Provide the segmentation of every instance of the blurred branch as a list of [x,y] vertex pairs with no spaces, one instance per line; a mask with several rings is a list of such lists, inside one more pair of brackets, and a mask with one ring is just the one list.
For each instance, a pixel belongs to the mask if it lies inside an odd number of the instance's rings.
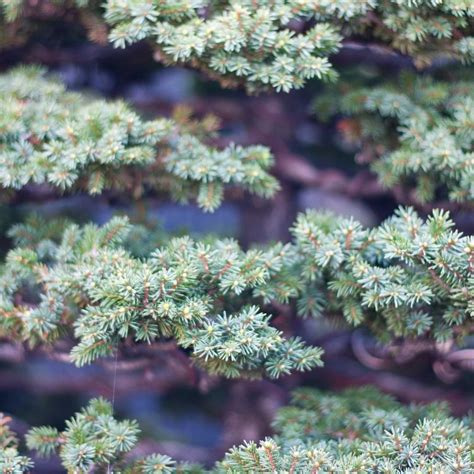
[[360,329],[352,332],[351,341],[351,347],[356,358],[365,366],[375,370],[394,369],[398,366],[408,364],[422,355],[429,355],[432,360],[432,368],[437,377],[445,383],[452,383],[459,379],[464,371],[474,371],[474,349],[457,349],[452,340],[441,344],[428,339],[408,340],[384,346],[374,344],[373,338],[367,338]]
[[[190,359],[172,343],[165,342],[148,345],[139,345],[135,347],[120,347],[116,368],[114,361],[105,359],[91,366],[79,368],[70,363],[69,353],[61,346],[53,348],[44,346],[28,352],[22,345],[6,343],[0,344],[0,361],[16,364],[11,368],[3,368],[0,380],[0,390],[19,388],[42,393],[83,392],[110,396],[112,392],[114,374],[117,369],[117,390],[121,393],[132,393],[139,389],[155,392],[165,392],[174,387],[185,385],[197,386],[201,382],[198,370],[193,367]],[[38,366],[43,368],[40,376],[36,376]]]

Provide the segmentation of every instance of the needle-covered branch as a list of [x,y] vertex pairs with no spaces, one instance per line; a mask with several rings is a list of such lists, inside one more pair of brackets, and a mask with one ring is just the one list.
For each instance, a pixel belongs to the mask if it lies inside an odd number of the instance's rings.
[[14,340],[25,340],[34,344],[54,341],[73,327],[78,343],[71,353],[79,366],[112,354],[119,339],[150,342],[160,338],[174,338],[181,347],[188,349],[198,365],[211,372],[231,377],[264,375],[274,377],[296,370],[305,370],[319,364],[320,350],[306,347],[299,339],[287,339],[269,324],[269,317],[257,308],[264,303],[295,303],[300,316],[336,318],[351,325],[368,327],[383,340],[428,338],[440,341],[455,339],[459,341],[472,332],[474,311],[474,241],[455,230],[447,213],[436,211],[424,222],[410,209],[401,210],[376,229],[365,229],[355,221],[311,212],[301,215],[293,228],[294,243],[243,252],[233,240],[196,242],[186,237],[171,240],[143,258],[134,256],[128,248],[141,247],[126,237],[131,228],[125,219],[117,218],[102,228],[69,226],[55,238],[44,238],[47,229],[36,230],[31,226],[18,226],[10,233],[20,245],[7,255],[0,282],[0,328],[3,335]]
[[107,0],[105,18],[112,28],[109,38],[116,46],[122,47],[147,38],[157,45],[157,57],[167,63],[186,63],[203,70],[212,76],[221,77],[224,84],[245,83],[251,90],[269,86],[284,91],[302,87],[311,77],[330,81],[336,76],[328,57],[340,49],[342,38],[357,37],[383,44],[413,57],[419,66],[429,64],[435,57],[444,56],[472,60],[474,55],[474,8],[469,0],[423,0],[412,2],[396,0],[363,0],[359,1],[333,0],[288,0],[220,2],[197,0],[189,2],[153,2],[130,0]]
[[[58,454],[64,467],[71,473],[101,472],[106,469],[134,474],[171,473],[175,472],[220,473],[254,472],[259,473],[278,472],[303,473],[311,472],[338,473],[342,472],[361,473],[378,473],[449,472],[464,474],[471,472],[473,466],[471,458],[474,436],[471,418],[455,419],[451,417],[447,406],[442,403],[420,406],[403,406],[390,397],[370,388],[354,389],[337,394],[326,394],[313,389],[302,388],[294,392],[291,404],[280,409],[274,421],[275,437],[266,439],[257,444],[253,440],[231,449],[220,462],[210,469],[177,463],[167,456],[155,454],[142,458],[133,456],[133,449],[137,442],[139,431],[135,421],[117,421],[113,416],[112,406],[103,399],[92,400],[88,406],[66,423],[66,428],[62,433],[51,427],[32,428],[27,436],[28,447],[45,456]],[[25,472],[18,468],[17,473]]]
[[[351,325],[368,327],[384,341],[402,338],[428,337],[440,341],[463,336],[471,332],[474,313],[474,241],[472,236],[464,236],[455,229],[448,213],[436,209],[425,222],[410,208],[399,210],[377,228],[365,229],[355,221],[312,212],[300,216],[293,228],[294,246],[297,256],[296,263],[287,267],[298,286],[297,307],[301,315],[342,315],[345,321]],[[272,288],[277,289],[278,277],[270,280],[270,297]]]
[[186,125],[171,119],[144,120],[125,103],[93,99],[78,93],[68,92],[60,82],[46,77],[43,70],[29,67],[16,69],[0,77],[0,187],[7,189],[19,189],[28,184],[48,184],[60,190],[83,189],[92,194],[100,193],[104,188],[117,189],[137,197],[145,190],[169,191],[174,198],[180,201],[195,198],[200,206],[207,210],[213,210],[221,204],[225,184],[238,185],[250,191],[267,197],[271,196],[278,187],[274,178],[267,173],[273,159],[268,149],[260,146],[244,147],[232,145],[222,150],[205,145],[202,139],[212,136],[213,123],[203,122],[200,127],[195,125],[188,132]]
[[[287,247],[278,245],[265,251],[242,251],[236,242],[229,240],[217,241],[207,244],[193,241],[187,237],[172,240],[143,259],[135,257],[127,250],[126,235],[130,229],[127,220],[116,218],[102,228],[90,225],[83,228],[67,226],[58,242],[48,239],[10,252],[1,278],[0,331],[8,337],[38,343],[53,341],[73,328],[79,342],[72,352],[73,359],[81,366],[101,356],[111,355],[118,340],[128,338],[138,341],[150,342],[160,338],[174,338],[180,346],[189,350],[198,365],[212,372],[230,377],[263,375],[275,377],[297,370],[306,370],[320,364],[321,350],[307,347],[298,339],[287,339],[269,323],[269,317],[250,304],[255,301],[249,293],[268,279],[281,268]],[[25,241],[25,228],[19,227],[12,233]]]
[[286,472],[300,473],[313,472],[336,473],[344,472],[359,473],[379,473],[448,472],[468,474],[473,467],[471,457],[474,435],[471,419],[460,420],[450,417],[446,406],[440,403],[424,406],[403,406],[372,388],[350,390],[337,395],[328,395],[312,389],[300,389],[294,393],[291,405],[280,410],[274,424],[276,435],[274,439],[268,438],[258,443],[252,442],[233,448],[219,465],[222,472]]
[[346,140],[361,146],[360,161],[373,161],[373,169],[378,175],[384,186],[391,188],[397,185],[415,189],[417,201],[424,203],[444,199],[474,205],[474,85],[472,74],[466,73],[456,80],[446,81],[404,73],[395,80],[369,87],[359,87],[343,83],[326,92],[316,100],[315,107],[321,117],[341,113],[351,118],[340,120],[339,128]]
[[[330,56],[340,50],[343,40],[363,40],[411,56],[417,65],[423,68],[441,56],[469,62],[474,58],[474,9],[470,0],[420,0],[409,2],[402,0],[308,0],[234,1],[194,0],[190,1],[106,0],[103,12],[95,1],[79,0],[44,0],[33,7],[28,0],[2,0],[6,36],[4,43],[13,42],[30,33],[40,10],[46,15],[60,15],[61,7],[68,12],[73,7],[79,10],[78,21],[83,23],[89,37],[102,42],[108,33],[103,23],[110,25],[109,41],[120,48],[147,39],[156,47],[156,58],[167,64],[185,64],[203,71],[228,86],[244,84],[252,91],[268,88],[285,91],[301,87],[310,79],[333,80],[337,75],[332,67]],[[12,29],[16,34],[7,34]]]

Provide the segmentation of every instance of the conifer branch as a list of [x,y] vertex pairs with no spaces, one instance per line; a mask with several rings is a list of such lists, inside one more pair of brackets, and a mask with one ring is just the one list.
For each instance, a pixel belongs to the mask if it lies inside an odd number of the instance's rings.
[[300,389],[294,392],[291,406],[282,408],[277,415],[274,424],[276,435],[274,439],[268,438],[259,443],[251,442],[233,448],[217,467],[223,472],[299,472],[326,473],[350,472],[371,473],[392,472],[409,473],[419,470],[423,472],[443,472],[468,473],[473,467],[470,455],[474,436],[470,418],[462,421],[450,417],[446,406],[440,403],[424,406],[402,406],[390,397],[368,388],[347,390],[341,394],[330,395],[311,389]]
[[298,260],[290,269],[295,278],[299,275],[299,288],[297,306],[300,314],[317,316],[324,313],[342,314],[345,321],[354,326],[366,326],[386,342],[399,338],[415,339],[419,337],[426,337],[439,341],[462,337],[471,331],[474,305],[474,291],[472,276],[473,250],[473,236],[464,236],[454,229],[448,213],[436,209],[425,222],[410,208],[402,208],[377,228],[370,230],[364,229],[355,221],[310,212],[299,217],[293,229]]
[[[231,240],[217,241],[209,245],[186,238],[175,239],[153,252],[145,260],[135,257],[126,249],[129,226],[126,219],[116,218],[101,229],[91,225],[81,228],[68,225],[58,240],[31,238],[31,229],[17,226],[11,234],[22,242],[36,242],[10,252],[1,279],[0,332],[7,337],[24,339],[34,344],[53,341],[73,328],[79,342],[72,352],[73,360],[79,365],[87,364],[101,356],[111,355],[116,340],[129,337],[138,342],[151,342],[160,338],[174,338],[181,347],[189,348],[196,363],[210,372],[231,377],[243,376],[254,377],[264,375],[275,378],[295,370],[306,370],[320,364],[321,349],[307,347],[298,339],[285,339],[281,332],[269,325],[269,317],[261,312],[246,295],[280,269],[286,250],[286,246],[278,245],[265,251],[243,251]],[[38,285],[40,304],[33,303],[27,293],[31,285]]]
[[206,129],[207,124],[187,126],[172,119],[143,120],[124,103],[93,99],[77,93],[67,92],[62,84],[46,77],[42,69],[29,67],[16,69],[0,77],[0,106],[2,113],[0,120],[0,187],[16,190],[30,184],[48,184],[61,191],[83,189],[92,194],[100,193],[105,188],[119,189],[137,198],[146,190],[168,191],[176,200],[183,201],[193,198],[205,210],[213,210],[221,204],[225,184],[238,185],[254,193],[268,197],[277,189],[277,181],[267,173],[273,159],[269,150],[261,146],[243,147],[231,145],[221,151],[205,145],[201,139],[212,134]]
[[[37,233],[33,226],[17,226],[10,232],[20,246],[7,255],[0,281],[0,330],[3,335],[14,340],[23,339],[33,344],[53,341],[73,327],[78,344],[72,351],[73,361],[82,366],[100,357],[111,355],[117,339],[131,338],[138,342],[150,342],[162,338],[174,338],[181,347],[189,348],[196,363],[210,372],[230,377],[263,375],[277,377],[295,370],[306,370],[319,364],[320,350],[306,347],[299,339],[284,339],[256,305],[295,302],[298,314],[313,317],[333,315],[353,326],[366,326],[383,340],[429,338],[438,341],[456,340],[460,342],[472,331],[474,311],[474,240],[455,231],[447,213],[435,210],[425,223],[410,209],[401,209],[377,229],[364,229],[355,221],[309,212],[300,216],[293,229],[293,244],[277,244],[261,250],[242,251],[234,240],[218,240],[205,244],[186,238],[173,239],[144,258],[136,258],[129,249],[140,248],[140,232],[135,232],[132,247],[127,237],[130,227],[126,219],[116,218],[102,228],[94,226],[67,226],[54,238],[46,227]],[[30,288],[40,291],[32,300]]]
[[435,80],[427,76],[422,77],[404,72],[393,82],[386,81],[375,87],[348,87],[344,83],[328,91],[316,100],[315,105],[318,114],[323,118],[341,112],[350,118],[340,120],[339,128],[346,140],[360,146],[359,161],[372,162],[372,167],[385,187],[390,188],[397,186],[414,189],[417,202],[423,204],[444,199],[473,206],[474,202],[474,84],[471,75],[467,73],[449,82]]
[[167,63],[186,63],[203,70],[210,76],[221,76],[224,86],[244,82],[250,90],[269,86],[286,92],[294,88],[300,88],[311,78],[333,80],[336,76],[328,57],[340,49],[342,39],[357,36],[377,41],[414,58],[419,67],[430,64],[434,57],[442,55],[468,60],[473,58],[473,25],[474,9],[464,0],[403,2],[396,0],[366,0],[355,2],[327,0],[253,2],[249,1],[229,2],[197,1],[180,4],[172,1],[158,4],[120,0],[107,0],[105,18],[112,27],[109,40],[120,47],[148,38],[157,45],[157,58]]
[[[260,473],[275,472],[305,473],[310,472],[352,472],[369,473],[392,472],[409,473],[421,470],[425,472],[448,472],[467,474],[473,467],[471,456],[474,438],[471,418],[453,419],[444,403],[405,406],[372,388],[366,387],[329,395],[313,389],[304,388],[295,391],[290,405],[279,410],[274,421],[275,436],[256,443],[252,441],[233,448],[211,469],[178,463],[167,456],[155,453],[144,458],[124,457],[128,453],[132,454],[140,432],[135,421],[118,421],[114,418],[111,404],[102,399],[93,399],[88,406],[66,423],[66,429],[61,433],[50,427],[33,428],[27,435],[28,447],[45,456],[58,454],[64,467],[70,472],[84,473],[109,467],[136,474],[148,474],[180,472],[213,473],[254,472]],[[8,459],[8,454],[0,453],[0,464]],[[20,465],[16,472],[26,472],[26,466]]]
[[[395,0],[363,0],[355,2],[328,0],[289,1],[285,0],[258,2],[244,0],[237,2],[221,2],[198,0],[187,2],[150,2],[146,0],[106,0],[104,7],[103,19],[111,26],[109,41],[120,48],[147,39],[156,47],[156,58],[167,64],[188,64],[219,80],[226,86],[245,85],[251,91],[268,88],[284,91],[302,87],[308,80],[314,78],[331,81],[337,77],[329,58],[341,48],[342,40],[351,41],[355,37],[384,46],[413,57],[418,67],[425,67],[441,56],[469,62],[474,59],[474,9],[468,0],[421,0],[414,2]],[[16,31],[28,30],[31,13],[25,0],[1,0],[6,22],[16,23]],[[95,8],[95,2],[73,0],[50,2],[55,5]],[[102,39],[105,33],[95,16],[89,37]],[[3,42],[13,41],[16,35],[9,35]],[[86,28],[92,24],[88,17],[85,21]]]

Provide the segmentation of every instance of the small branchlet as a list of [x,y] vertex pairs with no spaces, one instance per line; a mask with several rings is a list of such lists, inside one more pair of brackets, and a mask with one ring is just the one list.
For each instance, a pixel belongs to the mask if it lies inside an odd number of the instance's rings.
[[20,474],[26,471],[34,465],[28,457],[20,455],[18,448],[18,442],[14,433],[10,430],[9,425],[11,419],[0,412],[0,472],[5,473]]

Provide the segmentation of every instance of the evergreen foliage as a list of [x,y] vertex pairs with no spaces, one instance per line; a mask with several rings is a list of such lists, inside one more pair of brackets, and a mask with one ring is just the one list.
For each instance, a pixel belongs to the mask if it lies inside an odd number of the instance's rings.
[[450,417],[445,405],[439,403],[425,406],[404,406],[370,388],[348,390],[340,394],[327,395],[312,389],[300,389],[294,393],[291,405],[280,410],[275,421],[276,438],[263,440],[259,443],[249,442],[230,451],[219,466],[224,472],[281,472],[304,473],[310,472],[333,473],[437,473],[446,472],[464,474],[471,472],[473,466],[471,457],[474,439],[471,419],[459,420]]
[[0,412],[0,472],[6,474],[20,474],[27,471],[32,465],[30,459],[25,456],[20,456],[18,449],[18,443],[16,437],[9,427],[9,422],[12,420]]
[[[102,227],[34,217],[10,230],[13,246],[0,267],[0,338],[37,346],[67,338],[75,340],[70,359],[80,366],[121,351],[121,342],[158,345],[170,339],[203,370],[227,377],[272,378],[320,366],[323,350],[282,332],[271,318],[285,305],[301,317],[322,317],[351,326],[368,328],[385,344],[401,339],[462,344],[474,329],[474,238],[457,231],[448,213],[439,208],[423,219],[411,208],[400,208],[378,227],[367,229],[354,220],[311,211],[299,215],[291,230],[292,241],[243,250],[234,239],[170,238],[118,216]],[[331,82],[338,78],[330,57],[355,41],[370,48],[409,55],[417,67],[474,60],[474,6],[472,0],[317,0],[226,1],[182,0],[106,0],[101,7],[93,0],[0,0],[0,48],[22,44],[35,37],[38,25],[55,12],[71,12],[96,41],[101,34],[119,48],[147,39],[155,46],[157,59],[167,64],[190,65],[227,86],[243,85],[252,92],[268,89],[287,92],[315,78]],[[148,192],[167,192],[181,203],[193,198],[204,210],[214,210],[221,202],[227,183],[268,198],[279,188],[269,171],[274,160],[268,148],[229,146],[222,150],[209,145],[217,127],[214,119],[193,120],[182,110],[172,118],[144,119],[123,102],[102,100],[70,91],[40,68],[22,67],[0,75],[0,191],[4,200],[26,187],[44,186],[60,192],[84,191],[94,195],[110,190],[137,198]],[[469,473],[473,471],[473,419],[455,420],[444,405],[404,406],[368,387],[330,396],[312,389],[297,389],[290,405],[281,409],[274,420],[274,437],[234,447],[210,472],[366,473]],[[474,204],[474,95],[472,71],[455,69],[437,78],[407,72],[392,80],[328,86],[316,105],[320,116],[347,115],[339,124],[346,138],[358,144],[385,186],[415,194],[417,204],[446,200],[469,205]],[[27,436],[27,446],[42,456],[58,455],[68,473],[115,472],[138,474],[208,471],[198,466],[180,464],[160,453],[136,459],[133,452],[140,434],[136,422],[115,420],[111,403],[97,398],[67,422],[63,432],[51,427],[33,428]],[[0,416],[0,473],[24,473],[33,467],[8,426],[9,417]]]
[[[187,472],[203,473],[207,472],[222,473],[246,472],[267,473],[287,472],[294,473],[320,472],[329,473],[433,473],[447,472],[461,474],[472,472],[473,465],[471,457],[474,441],[473,418],[455,419],[450,416],[446,405],[442,403],[420,406],[415,405],[405,406],[372,388],[366,387],[329,395],[314,389],[304,388],[295,391],[290,405],[279,410],[274,421],[275,436],[256,443],[252,441],[233,448],[211,469],[179,464],[167,456],[156,454],[137,459],[126,455],[136,445],[139,431],[135,421],[117,421],[113,416],[112,406],[103,399],[92,400],[88,406],[66,423],[66,429],[61,433],[50,427],[33,428],[27,435],[27,446],[45,457],[58,453],[65,468],[71,473],[102,472],[108,471],[136,474]],[[1,463],[6,456],[0,452]]]
[[474,204],[474,84],[472,75],[464,74],[457,80],[453,78],[449,81],[435,80],[428,76],[419,76],[409,73],[403,73],[394,81],[386,81],[374,87],[355,87],[353,83],[342,84],[323,94],[316,102],[316,109],[323,118],[339,112],[350,117],[340,127],[346,139],[361,146],[362,161],[373,161],[373,167],[386,187],[401,185],[407,187],[415,187],[416,197],[423,204],[442,198],[469,204]]
[[113,27],[109,38],[117,46],[124,47],[128,44],[148,38],[157,43],[159,58],[169,63],[188,63],[203,70],[212,76],[223,76],[223,84],[245,82],[251,90],[269,86],[286,92],[303,86],[307,80],[315,77],[329,81],[336,76],[328,57],[340,48],[342,38],[360,35],[370,39],[375,39],[414,57],[420,65],[429,63],[433,56],[445,55],[473,59],[473,26],[474,8],[469,0],[421,0],[410,2],[395,0],[328,1],[322,0],[255,2],[250,1],[226,2],[197,1],[189,2],[156,2],[120,0],[107,0],[105,18]]
[[[307,347],[298,339],[285,339],[282,333],[269,325],[269,317],[253,306],[246,306],[253,301],[244,295],[267,280],[281,268],[287,247],[279,244],[265,251],[242,251],[234,240],[217,241],[210,245],[192,241],[189,237],[175,239],[150,254],[147,259],[136,258],[122,246],[129,228],[127,219],[117,218],[101,228],[91,225],[80,228],[75,225],[66,227],[58,243],[50,239],[41,240],[34,246],[19,247],[9,253],[1,276],[0,305],[0,334],[7,337],[24,339],[34,343],[54,341],[73,325],[79,344],[73,349],[72,356],[78,365],[89,363],[98,357],[111,354],[118,339],[132,337],[137,341],[151,342],[162,337],[175,338],[180,347],[189,348],[197,364],[212,372],[230,377],[266,375],[275,378],[294,370],[306,370],[320,363],[320,349]],[[37,240],[25,237],[32,229],[17,227],[11,235],[21,236],[22,242]]]
[[[340,49],[343,39],[361,38],[384,45],[411,56],[419,67],[429,65],[436,57],[445,56],[470,62],[474,57],[474,8],[470,0],[354,0],[276,0],[257,2],[246,0],[223,2],[197,0],[189,1],[107,0],[104,5],[103,19],[111,26],[109,40],[119,48],[148,38],[157,46],[156,58],[168,64],[188,64],[231,86],[244,83],[250,91],[271,87],[285,92],[303,86],[309,78],[332,80],[337,76],[328,57]],[[27,0],[1,0],[5,21],[20,24],[3,42],[8,44],[29,31],[31,20]],[[85,29],[97,31],[89,35],[93,39],[105,35],[98,17],[82,17]],[[96,4],[85,0],[49,1],[67,8],[88,6],[87,12]],[[3,28],[6,34],[13,27],[7,23]]]
[[66,471],[75,474],[91,472],[120,472],[132,474],[153,474],[177,472],[191,472],[191,466],[186,464],[178,464],[167,456],[159,454],[153,454],[140,459],[135,462],[127,462],[125,456],[137,443],[140,431],[136,422],[128,420],[118,421],[114,418],[112,405],[106,400],[101,398],[91,400],[89,405],[71,419],[66,422],[66,429],[61,433],[55,428],[44,426],[31,429],[26,438],[28,449],[36,451],[40,456],[48,457],[54,454],[58,454]]
[[88,406],[66,423],[66,429],[61,434],[56,428],[46,427],[33,428],[28,434],[27,441],[28,449],[36,449],[41,456],[49,456],[59,450],[61,459],[65,468],[70,472],[89,472],[93,465],[104,468],[113,460],[117,463],[136,443],[139,430],[136,422],[127,420],[121,421],[114,420],[112,407],[110,403],[103,399],[93,399]]
[[[472,236],[464,236],[454,229],[448,213],[436,209],[424,222],[411,208],[401,209],[375,229],[365,229],[355,221],[309,211],[299,217],[293,228],[294,246],[297,255],[296,263],[288,266],[289,272],[298,283],[298,311],[301,315],[342,314],[345,321],[352,325],[368,327],[386,342],[398,337],[410,338],[427,337],[440,341],[455,337],[461,338],[472,330],[472,319],[474,315],[474,282],[472,278],[474,266],[474,242]],[[277,276],[269,283],[275,288],[280,288]]]
[[239,185],[252,192],[269,197],[277,188],[277,182],[267,172],[273,161],[269,150],[261,146],[243,147],[232,145],[222,150],[207,146],[202,140],[210,137],[215,124],[213,120],[204,121],[201,125],[181,123],[171,119],[143,120],[124,103],[89,99],[81,94],[66,91],[61,82],[45,77],[44,70],[29,67],[16,69],[0,77],[0,187],[18,189],[28,184],[49,184],[61,190],[80,189],[96,194],[107,188],[118,189],[137,197],[147,189],[169,191],[174,198],[182,202],[194,197],[204,210],[214,210],[221,203],[225,184]]
[[306,370],[320,363],[320,349],[305,347],[299,339],[285,339],[279,331],[269,325],[269,317],[255,306],[272,302],[287,303],[295,302],[300,316],[334,315],[352,325],[368,327],[385,342],[397,337],[414,339],[420,337],[444,341],[454,338],[460,341],[471,332],[474,313],[474,240],[455,231],[447,213],[435,211],[424,223],[411,208],[401,210],[376,229],[365,229],[355,221],[312,212],[301,215],[293,228],[294,242],[286,245],[277,244],[261,250],[253,249],[243,252],[233,240],[215,240],[208,244],[194,241],[187,237],[173,239],[144,258],[137,258],[128,250],[126,236],[130,229],[127,219],[116,218],[104,227],[68,225],[57,238],[51,238],[53,231],[45,227],[37,233],[33,225],[17,226],[11,233],[19,245],[7,255],[0,281],[1,335],[16,339],[24,339],[33,344],[55,340],[73,326],[78,343],[71,353],[75,363],[82,365],[112,353],[119,339],[130,337],[137,341],[151,342],[162,337],[175,339],[180,347],[189,348],[197,364],[210,372],[232,377],[265,375],[275,377],[297,370]]
[[469,0],[362,0],[356,1],[338,0],[274,0],[262,2],[245,1],[221,2],[199,0],[188,2],[156,2],[121,0],[107,0],[105,18],[113,28],[109,38],[116,46],[122,47],[149,37],[158,47],[158,57],[168,63],[188,63],[203,70],[214,77],[222,75],[224,85],[243,82],[252,90],[268,86],[285,91],[303,86],[307,80],[314,77],[330,80],[336,76],[328,57],[340,48],[342,39],[360,36],[389,46],[414,57],[419,65],[429,64],[434,56],[444,55],[471,60],[473,55],[474,8]]

